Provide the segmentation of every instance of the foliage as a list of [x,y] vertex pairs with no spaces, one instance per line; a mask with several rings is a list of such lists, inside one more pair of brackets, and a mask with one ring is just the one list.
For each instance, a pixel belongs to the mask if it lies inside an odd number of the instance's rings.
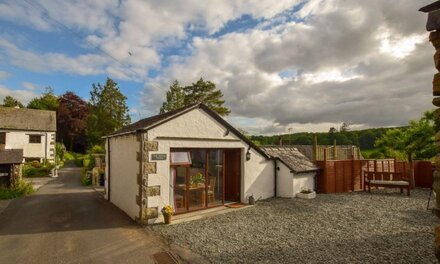
[[64,163],[66,156],[66,150],[64,145],[58,142],[55,145],[55,153],[56,151],[55,158],[55,162],[58,166],[62,167],[64,164]]
[[191,176],[191,184],[197,184],[204,183],[204,179],[203,175],[199,172],[195,175]]
[[84,168],[83,168],[80,179],[81,184],[85,186],[88,186],[92,184],[92,180],[90,176],[90,174],[88,174],[86,169]]
[[166,99],[161,108],[159,113],[164,113],[170,111],[175,110],[188,105],[198,103],[202,103],[208,106],[208,107],[222,116],[227,116],[230,112],[230,110],[224,106],[223,94],[220,89],[216,89],[216,85],[210,81],[205,81],[201,78],[195,83],[191,83],[193,84],[182,88],[176,80],[170,87],[170,90],[167,92]]
[[27,106],[27,108],[33,109],[46,110],[57,111],[59,104],[57,96],[54,95],[54,90],[50,87],[46,87],[46,89],[44,93],[40,97],[32,99]]
[[92,154],[104,154],[105,152],[105,150],[103,146],[99,145],[94,145],[94,146],[90,148],[87,152],[87,153]]
[[73,152],[65,151],[64,154],[64,158],[66,161],[70,161],[75,160],[75,154]]
[[21,180],[16,186],[12,188],[0,187],[0,200],[3,200],[17,198],[23,196],[29,195],[35,192],[35,191],[31,183]]
[[89,108],[88,104],[73,92],[69,91],[59,97],[59,105],[57,113],[57,133],[58,141],[61,141],[68,146],[70,151],[84,152],[86,145],[86,138],[87,118],[89,114]]
[[38,162],[33,161],[33,162],[25,164],[22,171],[24,177],[32,178],[33,177],[47,177],[49,176],[51,171],[54,167],[56,165],[49,163],[45,163],[47,164],[42,165]]
[[173,208],[169,205],[164,206],[161,210],[161,213],[165,216],[172,216],[174,213]]
[[164,113],[177,109],[181,108],[185,106],[185,94],[183,91],[183,86],[182,88],[176,79],[171,86],[169,91],[167,91],[166,96],[166,100],[167,101],[163,102],[161,109],[160,107],[160,114]]
[[311,189],[304,187],[302,187],[300,193],[307,194],[309,194],[313,192]]
[[11,96],[7,95],[3,100],[3,106],[6,107],[15,107],[17,106],[21,108],[24,108],[24,105],[19,101]]
[[[290,134],[267,136],[258,135],[250,137],[252,141],[257,142],[262,145],[280,145],[280,139],[282,139],[283,144],[306,145],[313,145],[313,136],[316,135],[318,140],[318,144],[323,145],[332,145],[335,139],[338,145],[355,145],[360,146],[361,150],[366,150],[375,149],[374,142],[391,128],[375,128],[373,129],[369,129],[353,131],[339,132],[336,129],[332,132],[311,133],[305,132]],[[405,128],[401,127],[396,129],[404,130]]]
[[405,130],[393,129],[386,132],[380,139],[376,141],[375,146],[381,149],[382,152],[387,154],[387,156],[393,155],[400,156],[405,156],[411,159],[429,159],[435,156],[438,150],[434,142],[435,130],[435,122],[431,113],[427,111],[421,119],[417,121],[413,120],[409,122],[409,127]]
[[127,98],[121,92],[116,82],[109,78],[108,77],[104,86],[98,83],[97,85],[93,84],[92,87],[90,103],[91,107],[89,117],[87,123],[87,137],[90,145],[102,144],[103,141],[102,137],[110,134],[130,123],[130,117],[128,114],[129,110],[126,102]]

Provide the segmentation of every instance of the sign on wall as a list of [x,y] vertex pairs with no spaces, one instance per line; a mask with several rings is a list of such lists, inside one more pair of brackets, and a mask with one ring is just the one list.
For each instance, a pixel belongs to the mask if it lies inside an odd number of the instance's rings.
[[167,158],[167,154],[152,154],[151,156],[151,160],[166,160]]

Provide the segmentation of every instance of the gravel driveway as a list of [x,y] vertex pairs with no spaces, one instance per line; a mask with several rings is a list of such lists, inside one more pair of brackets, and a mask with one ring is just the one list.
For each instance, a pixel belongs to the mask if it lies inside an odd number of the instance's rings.
[[373,190],[372,194],[365,193],[331,194],[319,194],[315,200],[289,199],[272,199],[258,202],[256,206],[205,219],[168,226],[158,225],[151,228],[167,237],[171,242],[190,249],[204,256],[214,263],[437,263],[433,252],[434,224],[440,222],[426,208],[429,190],[418,190],[412,192],[411,197],[399,194],[397,190]]

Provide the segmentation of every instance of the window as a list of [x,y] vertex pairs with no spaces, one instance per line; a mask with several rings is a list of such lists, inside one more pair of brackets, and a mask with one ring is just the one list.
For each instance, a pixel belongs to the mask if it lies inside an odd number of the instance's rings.
[[41,143],[41,135],[29,135],[29,143]]
[[0,144],[6,144],[6,133],[4,132],[0,132]]

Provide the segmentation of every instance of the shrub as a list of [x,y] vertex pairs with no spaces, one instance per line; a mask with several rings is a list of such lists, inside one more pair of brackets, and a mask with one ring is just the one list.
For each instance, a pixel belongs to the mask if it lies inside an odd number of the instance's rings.
[[51,171],[55,166],[54,164],[49,163],[45,165],[38,167],[34,167],[33,165],[29,164],[24,165],[22,173],[23,173],[23,177],[48,177]]
[[30,163],[34,168],[41,168],[42,164],[41,166],[41,163],[38,161],[35,160]]
[[92,180],[90,176],[92,176],[88,174],[86,169],[84,168],[83,167],[80,179],[82,185],[87,186],[92,184]]
[[21,181],[13,188],[0,187],[0,200],[11,199],[31,194],[35,192],[35,191],[31,183],[23,181]]
[[105,150],[103,146],[99,145],[95,145],[87,151],[87,153],[92,154],[104,154],[105,152]]

